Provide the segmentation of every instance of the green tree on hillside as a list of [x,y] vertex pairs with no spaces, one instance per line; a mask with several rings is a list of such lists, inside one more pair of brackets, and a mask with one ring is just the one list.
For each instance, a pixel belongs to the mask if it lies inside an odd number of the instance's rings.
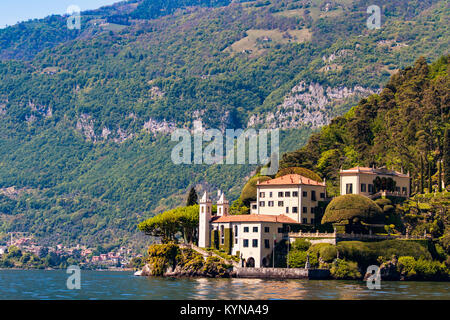
[[190,191],[189,192],[186,204],[186,206],[190,206],[197,205],[198,203],[198,196],[196,191],[194,187],[191,187]]
[[450,132],[449,128],[446,128],[445,132],[444,145],[443,157],[444,173],[444,183],[446,187],[450,185]]

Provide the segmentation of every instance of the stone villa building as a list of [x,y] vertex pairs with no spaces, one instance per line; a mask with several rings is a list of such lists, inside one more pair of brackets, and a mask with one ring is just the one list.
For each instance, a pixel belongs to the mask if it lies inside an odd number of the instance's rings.
[[326,199],[326,190],[325,183],[315,181],[296,174],[291,174],[257,184],[257,201],[252,204],[250,215],[229,215],[229,203],[222,192],[217,203],[217,214],[212,215],[212,202],[206,191],[199,203],[200,210],[199,223],[199,247],[205,248],[214,247],[224,248],[229,254],[239,255],[247,267],[266,267],[271,265],[271,259],[275,244],[286,237],[291,225],[306,224],[314,224],[314,214],[320,200]]
[[395,183],[395,190],[391,192],[392,195],[404,197],[410,197],[410,178],[409,174],[404,174],[400,172],[389,170],[385,167],[379,168],[357,167],[346,170],[340,170],[340,195],[349,194],[360,194],[369,197],[373,197],[376,193],[374,185],[374,181],[376,177],[384,178],[392,178]]
[[[217,214],[212,214],[212,202],[206,191],[199,202],[199,247],[204,248],[213,247],[223,249],[229,254],[238,255],[247,267],[267,267],[272,265],[273,254],[275,245],[284,239],[289,241],[294,240],[295,234],[289,233],[294,225],[313,225],[320,221],[314,221],[323,211],[322,204],[328,202],[325,182],[318,182],[294,173],[270,180],[257,183],[256,201],[250,203],[250,214],[244,215],[229,215],[229,203],[222,192],[217,203]],[[340,187],[341,195],[348,194],[360,194],[368,197],[381,196],[375,192],[374,185],[374,178],[392,178],[395,183],[394,191],[382,194],[405,197],[410,196],[410,176],[402,173],[381,168],[356,167],[346,170],[340,170]]]

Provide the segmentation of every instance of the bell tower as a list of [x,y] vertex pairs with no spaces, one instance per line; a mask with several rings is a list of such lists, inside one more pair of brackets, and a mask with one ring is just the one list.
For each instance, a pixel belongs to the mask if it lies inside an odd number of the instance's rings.
[[211,233],[210,228],[210,222],[212,214],[212,205],[211,198],[210,200],[208,194],[206,190],[199,202],[199,247],[206,248],[210,247],[211,243],[210,242],[210,237]]
[[224,193],[222,192],[217,203],[217,215],[220,216],[227,216],[229,213],[229,202],[225,197]]

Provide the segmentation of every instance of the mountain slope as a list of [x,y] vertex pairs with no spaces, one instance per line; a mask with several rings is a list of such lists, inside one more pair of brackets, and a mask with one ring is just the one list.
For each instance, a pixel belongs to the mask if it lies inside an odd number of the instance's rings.
[[169,158],[173,143],[168,135],[176,127],[192,128],[193,121],[201,119],[205,128],[279,127],[284,130],[281,141],[283,151],[294,150],[302,146],[311,133],[337,115],[343,114],[361,98],[378,91],[394,72],[411,64],[421,55],[436,59],[448,50],[447,24],[449,11],[446,1],[391,1],[383,6],[383,28],[369,31],[366,26],[368,1],[315,1],[260,1],[256,2],[198,1],[169,2],[131,1],[83,13],[81,31],[64,29],[65,18],[56,16],[24,23],[0,30],[0,163],[1,212],[0,232],[30,230],[41,240],[50,243],[79,241],[86,244],[126,241],[133,234],[137,222],[157,211],[179,204],[190,186],[224,190],[232,199],[238,197],[241,187],[256,166],[174,166]]

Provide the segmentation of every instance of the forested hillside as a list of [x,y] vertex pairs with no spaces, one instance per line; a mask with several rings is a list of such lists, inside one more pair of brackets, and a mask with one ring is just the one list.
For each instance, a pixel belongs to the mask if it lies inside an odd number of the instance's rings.
[[403,69],[392,77],[380,93],[361,100],[358,104],[343,116],[335,118],[319,132],[312,135],[307,144],[299,150],[283,155],[280,167],[300,166],[313,170],[326,179],[331,189],[337,191],[340,168],[347,169],[356,166],[385,166],[399,171],[410,172],[412,179],[413,193],[424,192],[425,186],[429,191],[437,189],[439,178],[439,172],[444,175],[446,185],[450,185],[450,156],[448,134],[450,127],[450,79],[449,74],[450,56],[443,56],[429,66],[423,57],[419,58],[413,66]]
[[[320,0],[246,1],[141,1],[125,2],[82,13],[82,30],[67,30],[66,17],[54,16],[22,23],[0,30],[0,239],[11,231],[29,231],[43,242],[116,243],[127,240],[136,230],[136,223],[146,217],[179,204],[190,187],[224,190],[231,199],[237,199],[243,184],[256,166],[239,166],[173,165],[169,155],[173,146],[169,133],[178,127],[192,128],[193,121],[201,120],[205,128],[227,128],[266,127],[283,129],[281,143],[283,151],[295,150],[304,145],[311,133],[347,111],[361,99],[379,91],[393,74],[410,65],[422,55],[430,62],[447,53],[449,40],[447,29],[449,14],[448,1],[389,1],[382,4],[382,29],[370,30],[366,27],[368,0],[324,1]],[[362,155],[370,151],[357,149]]]

